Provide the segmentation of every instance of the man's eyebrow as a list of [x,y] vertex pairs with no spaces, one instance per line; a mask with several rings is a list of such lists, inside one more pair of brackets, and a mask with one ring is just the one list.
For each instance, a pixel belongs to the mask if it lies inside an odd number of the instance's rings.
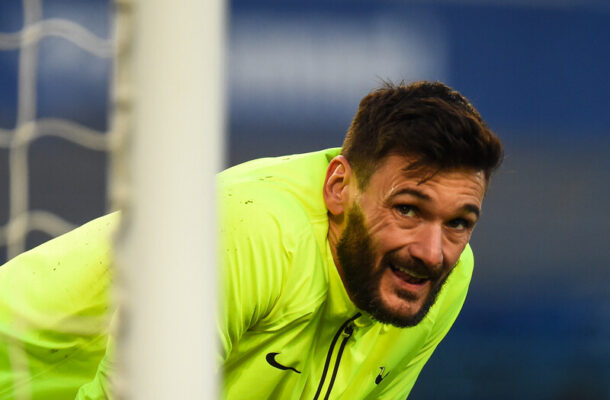
[[[431,200],[431,197],[419,190],[412,188],[404,188],[392,194],[392,198],[399,195],[409,195],[413,196],[422,200]],[[481,213],[480,208],[474,204],[468,203],[461,207],[461,208],[468,212],[475,214],[478,219]]]
[[473,213],[475,214],[477,218],[479,218],[481,212],[479,207],[473,204],[472,204],[468,203],[470,204],[465,204],[462,208],[469,212]]

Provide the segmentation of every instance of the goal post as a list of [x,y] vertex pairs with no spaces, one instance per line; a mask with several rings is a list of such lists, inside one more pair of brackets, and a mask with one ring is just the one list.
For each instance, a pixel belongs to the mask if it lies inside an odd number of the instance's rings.
[[215,398],[217,394],[215,321],[216,299],[215,175],[220,169],[223,157],[222,140],[224,125],[225,91],[223,66],[225,3],[221,0],[186,0],[179,2],[136,0],[116,0],[117,16],[117,62],[115,78],[113,126],[125,147],[113,156],[112,189],[116,207],[123,209],[122,226],[115,248],[118,267],[118,296],[121,315],[117,347],[119,371],[116,381],[118,397],[132,399]]

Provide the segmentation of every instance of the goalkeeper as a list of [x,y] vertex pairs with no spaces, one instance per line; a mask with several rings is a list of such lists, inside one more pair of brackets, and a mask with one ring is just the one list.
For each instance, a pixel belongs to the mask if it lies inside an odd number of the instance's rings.
[[[473,268],[473,255],[468,243],[481,212],[483,199],[492,174],[502,161],[502,145],[465,97],[441,83],[419,82],[408,85],[387,85],[367,95],[360,104],[342,147],[306,154],[254,160],[219,173],[221,312],[218,317],[219,358],[224,374],[222,397],[232,399],[406,399],[422,368],[455,321],[465,299]],[[9,398],[25,386],[34,398],[107,398],[112,346],[108,346],[108,285],[110,281],[110,235],[119,217],[113,213],[12,260],[0,272],[0,398]],[[29,375],[21,376],[16,366],[26,366]]]

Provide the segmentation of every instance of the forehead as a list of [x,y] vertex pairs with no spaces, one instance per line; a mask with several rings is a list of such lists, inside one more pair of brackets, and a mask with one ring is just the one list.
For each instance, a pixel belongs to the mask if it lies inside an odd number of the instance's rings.
[[468,197],[480,204],[484,196],[487,184],[484,173],[475,169],[463,168],[438,171],[431,167],[422,166],[413,168],[414,157],[392,154],[384,158],[370,178],[366,191],[372,190],[378,195],[384,197],[400,193],[406,188],[415,188],[423,193],[427,193],[434,197]]

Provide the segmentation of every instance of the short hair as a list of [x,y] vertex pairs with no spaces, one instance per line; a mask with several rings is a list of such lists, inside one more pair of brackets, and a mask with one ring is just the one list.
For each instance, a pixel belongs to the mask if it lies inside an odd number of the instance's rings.
[[388,155],[395,153],[415,158],[410,167],[427,167],[436,172],[444,170],[468,168],[484,171],[486,182],[490,179],[491,175],[501,164],[503,157],[502,145],[499,139],[486,125],[478,112],[466,98],[443,83],[437,82],[419,81],[408,85],[388,83],[364,97],[348,131],[340,153],[347,159],[355,173],[359,187],[363,190],[381,161]]

